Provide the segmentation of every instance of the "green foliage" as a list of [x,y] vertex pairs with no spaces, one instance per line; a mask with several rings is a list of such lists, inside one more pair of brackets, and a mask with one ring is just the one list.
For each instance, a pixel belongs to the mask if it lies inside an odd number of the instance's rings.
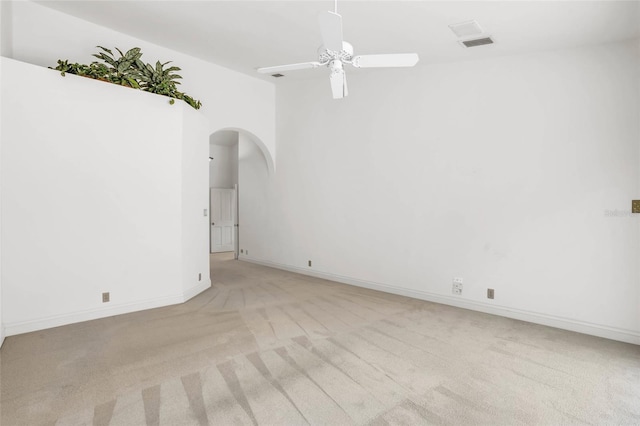
[[139,48],[132,48],[124,54],[117,47],[116,49],[121,56],[117,59],[111,50],[100,46],[96,46],[103,51],[92,55],[110,65],[109,70],[108,81],[117,84],[134,88],[141,88],[138,81],[139,75],[137,70],[133,65],[142,55]]
[[173,73],[180,70],[180,68],[173,66],[166,69],[163,67],[171,62],[161,63],[158,60],[154,68],[151,64],[145,64],[138,60],[135,65],[139,73],[142,88],[146,91],[167,96],[179,98],[180,93],[175,86],[181,83],[176,80],[183,78],[179,75]]
[[106,65],[97,62],[93,62],[88,65],[76,63],[68,63],[68,61],[57,60],[58,64],[54,69],[60,71],[63,77],[67,73],[69,73],[101,80],[108,81],[109,69]]
[[196,110],[201,108],[202,104],[201,101],[195,99],[185,94],[184,93],[182,99]]
[[60,71],[62,76],[69,73],[110,82],[116,84],[170,97],[170,104],[175,103],[174,99],[180,99],[184,101],[195,109],[200,109],[202,103],[188,95],[177,90],[177,86],[181,82],[175,81],[183,78],[174,72],[182,70],[177,66],[164,67],[171,62],[162,63],[158,60],[154,66],[141,61],[142,54],[139,48],[133,48],[124,53],[116,47],[119,57],[114,54],[111,50],[101,46],[97,46],[101,51],[92,55],[103,62],[93,62],[89,65],[74,63],[70,63],[66,60],[57,60],[58,65],[54,69]]

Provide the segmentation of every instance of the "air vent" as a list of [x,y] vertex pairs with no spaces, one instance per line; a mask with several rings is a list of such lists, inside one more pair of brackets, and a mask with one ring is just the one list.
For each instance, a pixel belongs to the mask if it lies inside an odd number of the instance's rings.
[[468,21],[449,25],[449,27],[456,36],[461,37],[466,37],[478,35],[482,34],[483,30],[475,20]]
[[484,37],[482,38],[475,39],[460,41],[460,42],[463,46],[468,48],[491,44],[495,43],[491,37]]
[[285,77],[283,76],[285,75],[278,73],[274,74],[272,74],[272,77],[277,78]]

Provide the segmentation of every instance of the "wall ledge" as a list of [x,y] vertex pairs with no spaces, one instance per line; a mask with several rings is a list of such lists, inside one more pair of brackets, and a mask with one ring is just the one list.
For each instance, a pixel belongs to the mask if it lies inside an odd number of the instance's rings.
[[311,270],[304,268],[258,259],[241,254],[239,260],[314,277],[388,293],[471,310],[524,321],[532,323],[628,343],[640,345],[640,332],[597,324],[535,312],[522,310],[490,304],[427,292],[403,288],[386,284],[372,282],[325,272]]
[[76,323],[93,320],[151,309],[184,303],[207,289],[212,285],[209,279],[179,294],[135,302],[94,309],[79,311],[73,313],[42,318],[36,320],[19,322],[5,324],[4,330],[0,331],[3,342],[5,337],[32,332]]
[[[2,232],[4,326],[0,338],[86,321],[182,303],[210,287],[208,276],[195,283],[184,278],[209,269],[207,233],[195,234],[188,229],[202,222],[201,207],[207,207],[207,117],[180,100],[171,106],[167,97],[70,74],[63,78],[58,71],[0,56],[2,71],[2,102],[13,106],[2,111],[3,133],[2,150],[3,154],[2,219],[14,233]],[[38,218],[20,214],[20,210],[29,204],[22,204],[23,194],[36,190],[58,200],[58,195],[47,191],[47,185],[58,188],[77,183],[72,193],[103,194],[80,202],[87,212],[103,204],[104,194],[119,193],[126,185],[128,191],[113,202],[114,209],[106,209],[99,219],[118,230],[117,237],[110,228],[101,227],[103,235],[110,237],[101,246],[102,252],[114,253],[111,263],[131,262],[149,252],[149,247],[172,246],[171,251],[163,251],[163,266],[147,270],[143,263],[126,266],[126,275],[111,269],[89,284],[83,280],[102,259],[90,251],[80,261],[59,248],[43,251],[44,265],[25,277],[18,265],[32,258],[26,238],[39,234],[31,228]],[[59,222],[54,238],[65,235],[64,242],[75,249],[91,242],[96,236],[79,230],[95,229],[95,220],[83,213],[82,220],[68,221],[68,211],[75,211],[76,196],[64,198],[53,220]],[[116,121],[122,120],[127,138],[119,138],[118,144],[106,136],[96,137],[94,121],[106,113]],[[137,234],[125,234],[125,229],[149,211],[151,207],[162,214],[136,225]],[[30,81],[29,97],[11,88],[12,76]],[[109,303],[101,304],[91,294],[99,294],[102,288],[109,288],[112,294],[119,294]],[[127,150],[118,179],[113,179],[113,161],[123,149]],[[76,272],[72,277],[65,273],[50,275],[47,265],[67,265]],[[59,167],[50,157],[72,159],[78,168]],[[36,176],[34,172],[53,177],[45,184],[23,176]],[[41,118],[37,131],[23,133],[36,116]],[[163,191],[145,191],[153,181]],[[30,295],[38,293],[41,297],[37,304],[30,303]],[[159,222],[167,229],[160,239],[157,229]],[[40,152],[39,160],[33,161],[32,148]],[[96,163],[96,152],[105,152],[104,158]],[[88,285],[94,289],[90,292],[75,290]],[[23,226],[32,230],[34,234],[20,232]],[[149,151],[159,155],[149,161]],[[89,135],[93,146],[86,150]],[[193,262],[182,262],[186,256]],[[47,283],[47,289],[38,283]]]

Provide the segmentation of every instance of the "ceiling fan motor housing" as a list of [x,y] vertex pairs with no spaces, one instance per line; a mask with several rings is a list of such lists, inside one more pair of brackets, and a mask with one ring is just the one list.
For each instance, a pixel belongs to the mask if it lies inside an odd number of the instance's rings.
[[340,52],[336,52],[328,49],[323,45],[319,47],[318,52],[319,58],[319,62],[323,63],[330,63],[336,60],[343,62],[349,62],[353,57],[354,50],[352,45],[350,43],[343,41],[343,48]]
[[340,73],[344,72],[343,63],[339,60],[333,60],[329,63],[329,67],[331,70],[332,74],[335,73]]

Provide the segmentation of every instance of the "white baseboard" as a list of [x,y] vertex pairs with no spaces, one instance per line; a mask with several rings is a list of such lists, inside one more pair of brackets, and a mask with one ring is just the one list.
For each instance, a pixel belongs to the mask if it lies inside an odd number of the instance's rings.
[[0,348],[1,348],[4,342],[5,338],[5,329],[3,325],[0,325]]
[[183,303],[205,290],[212,285],[209,279],[177,295],[167,296],[135,302],[127,303],[100,308],[81,311],[31,320],[5,324],[3,336],[10,336],[56,327],[86,321],[135,312],[167,306]]
[[53,316],[26,321],[5,324],[6,335],[9,336],[41,330],[70,324],[102,318],[171,305],[183,302],[183,294],[168,296],[136,302],[114,305],[107,307],[87,310]]
[[365,288],[408,297],[457,307],[510,318],[576,332],[633,344],[640,345],[640,332],[597,324],[535,312],[522,310],[503,306],[498,306],[476,301],[462,299],[456,297],[415,290],[362,280],[345,276],[282,264],[241,255],[239,260],[324,279]]
[[189,300],[207,289],[211,287],[211,283],[210,279],[207,280],[199,283],[195,286],[185,290],[183,297],[183,302],[185,302]]

